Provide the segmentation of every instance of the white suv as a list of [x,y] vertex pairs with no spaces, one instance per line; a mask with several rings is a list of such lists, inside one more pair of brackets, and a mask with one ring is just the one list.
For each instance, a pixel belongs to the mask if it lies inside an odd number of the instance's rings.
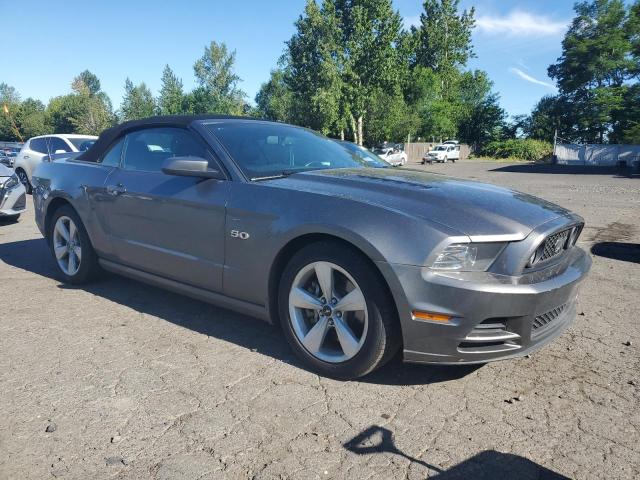
[[436,146],[426,154],[423,157],[422,162],[423,164],[437,162],[441,162],[445,163],[450,160],[454,162],[460,158],[460,145],[451,141],[449,141]]
[[47,135],[30,138],[23,146],[14,162],[14,168],[15,172],[25,187],[28,193],[31,193],[31,180],[33,172],[38,165],[43,162],[45,157],[63,153],[78,152],[86,150],[97,140],[96,136],[79,135],[71,134],[57,134],[53,135]]

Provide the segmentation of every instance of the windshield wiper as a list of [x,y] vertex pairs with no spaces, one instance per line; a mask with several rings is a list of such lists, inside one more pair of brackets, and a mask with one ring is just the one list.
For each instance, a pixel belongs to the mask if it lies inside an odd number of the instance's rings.
[[265,176],[255,177],[253,177],[249,180],[254,181],[261,181],[266,180],[277,179],[287,177],[295,173],[297,173],[300,171],[290,170],[286,170],[279,173],[274,174]]
[[318,168],[305,168],[307,169],[285,170],[281,171],[280,173],[276,173],[271,175],[257,177],[253,177],[249,180],[254,181],[258,181],[276,179],[287,177],[297,173],[310,172],[308,171],[318,170]]

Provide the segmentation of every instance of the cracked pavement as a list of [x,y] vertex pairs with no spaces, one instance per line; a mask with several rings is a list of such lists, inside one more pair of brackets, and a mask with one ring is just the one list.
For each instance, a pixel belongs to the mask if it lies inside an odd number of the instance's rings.
[[406,478],[410,479],[519,478],[631,479],[640,477],[640,253],[640,178],[623,178],[610,171],[573,174],[520,165],[472,161],[416,168],[504,185],[554,201],[582,215],[587,223],[578,245],[595,252],[593,268],[579,295],[576,322],[558,340],[530,357],[473,367],[404,366],[399,359],[359,381],[343,382],[319,377],[300,366],[277,329],[266,323],[113,275],[82,289],[64,285],[56,278],[54,264],[35,225],[31,206],[19,223],[0,225],[0,277],[2,286],[0,320],[0,478],[44,479],[137,478],[170,479],[269,478]]

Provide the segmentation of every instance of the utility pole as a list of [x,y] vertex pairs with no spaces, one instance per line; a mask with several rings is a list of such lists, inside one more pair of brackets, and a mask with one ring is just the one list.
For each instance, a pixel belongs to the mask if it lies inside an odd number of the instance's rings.
[[552,160],[554,164],[557,163],[556,151],[557,139],[557,127],[554,132],[553,151],[553,153]]

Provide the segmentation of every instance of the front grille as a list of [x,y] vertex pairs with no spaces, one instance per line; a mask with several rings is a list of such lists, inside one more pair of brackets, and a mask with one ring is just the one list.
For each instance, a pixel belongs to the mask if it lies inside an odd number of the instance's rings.
[[26,206],[26,195],[23,193],[18,199],[14,205],[13,209],[16,210],[24,209]]
[[543,250],[538,262],[542,262],[560,255],[565,248],[568,239],[571,232],[571,230],[566,230],[550,236],[545,240]]
[[558,257],[575,244],[582,229],[582,225],[579,225],[572,227],[548,236],[540,246],[536,250],[527,266],[532,267],[536,265]]
[[552,310],[541,315],[536,316],[534,320],[532,325],[532,329],[533,333],[537,333],[543,329],[548,326],[558,318],[566,308],[566,304],[554,308],[553,310]]

